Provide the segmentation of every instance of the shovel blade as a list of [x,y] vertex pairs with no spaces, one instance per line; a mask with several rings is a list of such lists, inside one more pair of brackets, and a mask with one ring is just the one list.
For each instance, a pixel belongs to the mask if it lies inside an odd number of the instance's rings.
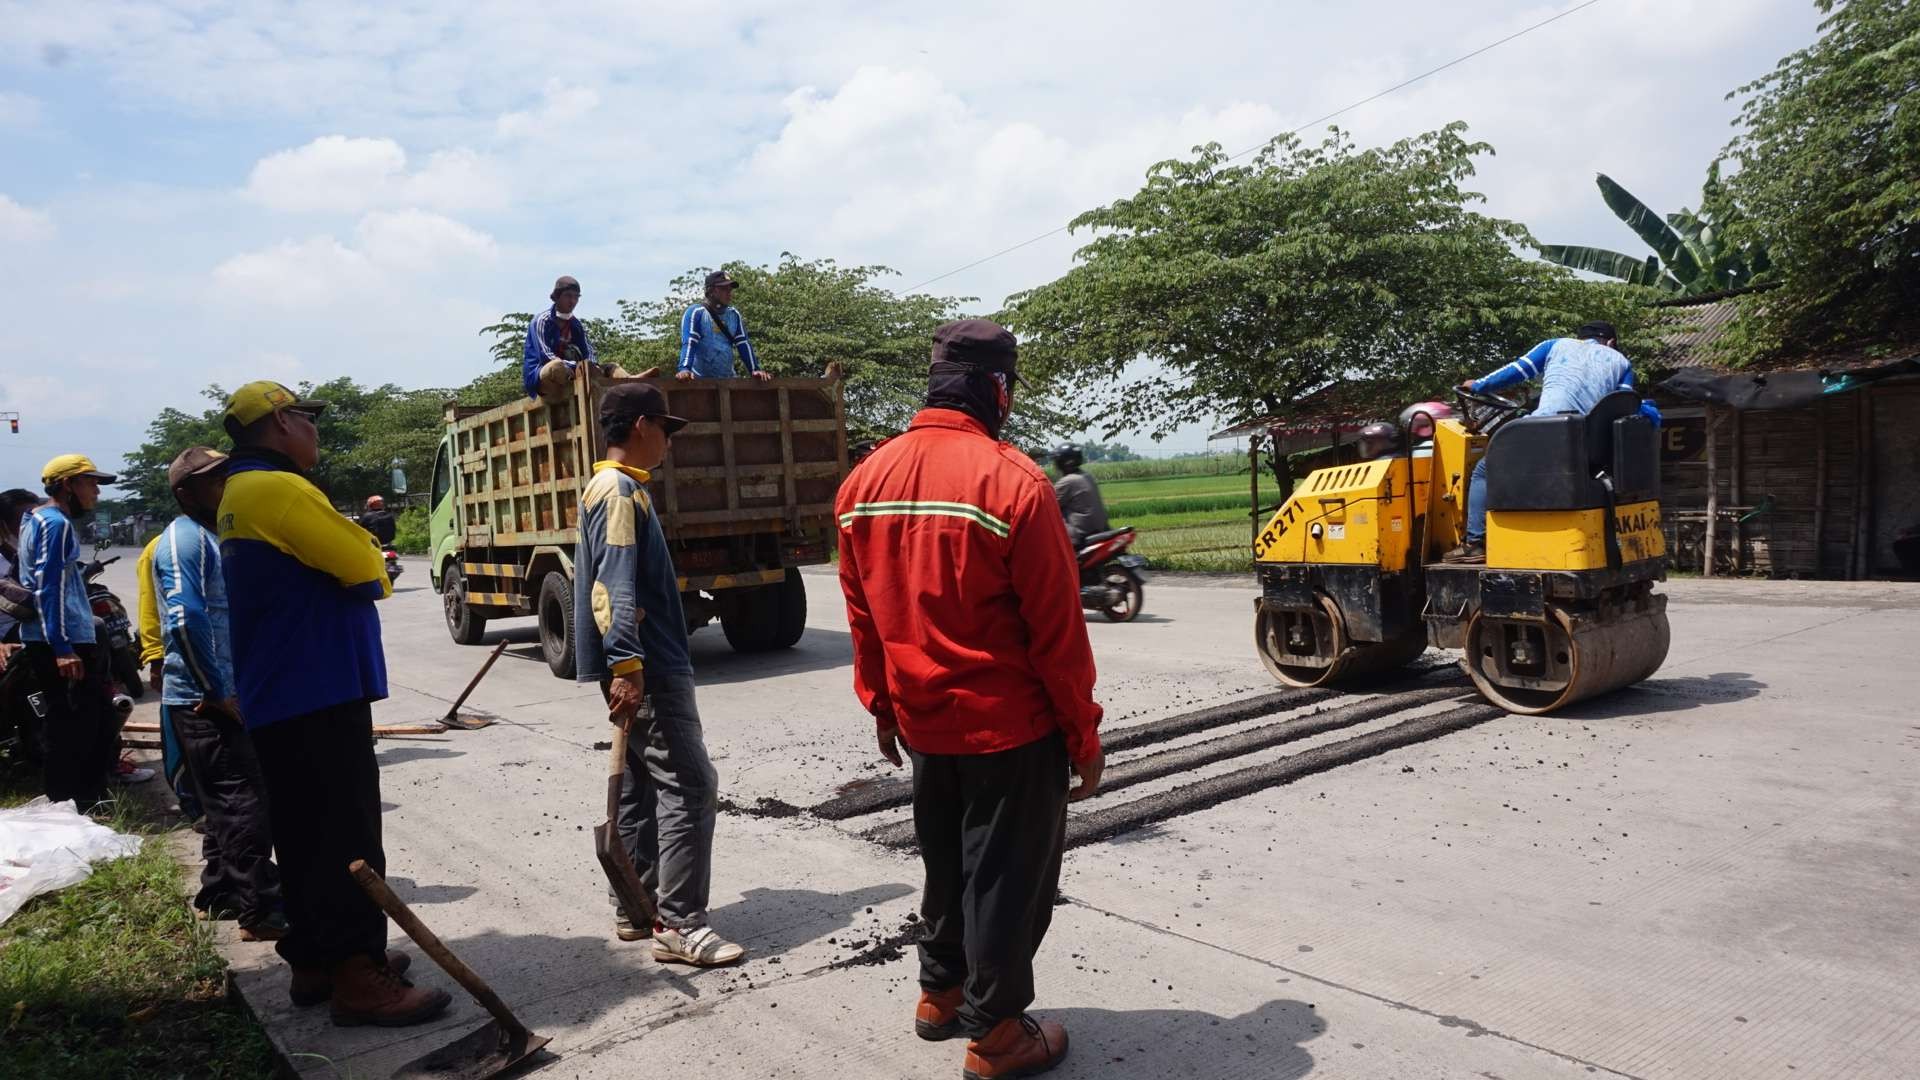
[[657,907],[639,877],[611,822],[606,822],[595,826],[593,832],[596,854],[622,909],[635,924],[651,925],[657,919]]
[[492,1021],[465,1036],[403,1066],[393,1074],[395,1080],[485,1080],[499,1075],[525,1062],[549,1043],[549,1038],[522,1030],[510,1031],[497,1021]]

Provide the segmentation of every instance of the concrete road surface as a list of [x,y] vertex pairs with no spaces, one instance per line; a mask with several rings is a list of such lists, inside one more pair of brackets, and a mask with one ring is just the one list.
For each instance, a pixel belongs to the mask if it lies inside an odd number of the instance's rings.
[[[1038,1010],[1067,1022],[1073,1051],[1058,1076],[1333,1078],[1896,1078],[1920,1074],[1920,660],[1920,586],[1673,581],[1673,651],[1646,684],[1544,720],[1460,708],[1474,700],[1442,653],[1386,696],[1281,696],[1252,651],[1249,581],[1158,578],[1148,583],[1144,616],[1129,626],[1091,621],[1115,788],[1075,808],[1061,902],[1039,960]],[[850,689],[848,634],[833,577],[809,573],[810,629],[797,649],[754,657],[732,655],[715,627],[694,636],[702,713],[723,786],[712,922],[753,951],[739,969],[695,972],[653,964],[646,944],[618,943],[589,831],[601,817],[607,731],[597,693],[552,678],[524,619],[488,632],[513,644],[469,704],[498,721],[483,730],[379,743],[391,879],[398,893],[553,1044],[542,1077],[957,1077],[963,1048],[912,1036],[917,859],[896,841],[905,818]],[[270,948],[230,943],[240,987],[295,1066],[315,1076],[377,1077],[482,1023],[485,1014],[428,964],[414,971],[456,992],[456,1006],[435,1025],[396,1031],[331,1028],[324,1009],[294,1010]],[[383,614],[393,697],[376,709],[380,723],[428,721],[442,713],[487,653],[451,644],[423,566],[415,561]]]

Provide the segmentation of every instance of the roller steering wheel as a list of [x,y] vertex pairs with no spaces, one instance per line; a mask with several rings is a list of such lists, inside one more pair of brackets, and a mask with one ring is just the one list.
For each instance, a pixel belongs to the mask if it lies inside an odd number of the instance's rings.
[[1469,389],[1459,385],[1453,390],[1466,420],[1469,431],[1490,436],[1507,423],[1526,413],[1527,407],[1524,402],[1498,395]]

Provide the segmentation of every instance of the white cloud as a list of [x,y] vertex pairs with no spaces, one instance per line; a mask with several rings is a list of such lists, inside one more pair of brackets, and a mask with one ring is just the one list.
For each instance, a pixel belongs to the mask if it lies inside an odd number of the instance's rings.
[[51,216],[45,212],[26,207],[4,194],[0,194],[0,238],[17,243],[25,243],[43,240],[52,236],[55,230]]
[[0,129],[25,130],[37,127],[41,119],[43,104],[39,99],[31,95],[8,91],[0,91]]
[[588,87],[568,84],[558,79],[550,79],[544,87],[542,103],[538,108],[504,113],[497,118],[494,130],[498,136],[509,139],[535,136],[562,128],[583,117],[597,108],[601,102],[600,94]]
[[314,311],[348,301],[372,298],[404,276],[418,284],[421,279],[430,280],[436,272],[457,273],[494,260],[498,249],[492,237],[444,216],[416,209],[393,212],[380,211],[367,214],[357,223],[351,245],[331,235],[319,235],[233,256],[213,269],[214,282],[227,294],[261,306],[293,311]]
[[497,207],[506,201],[505,185],[490,161],[471,150],[462,148],[434,152],[419,171],[408,172],[408,153],[390,138],[350,137],[336,134],[322,136],[303,146],[271,154],[253,165],[244,193],[249,199],[276,210],[358,212],[372,207],[413,204],[453,210]]

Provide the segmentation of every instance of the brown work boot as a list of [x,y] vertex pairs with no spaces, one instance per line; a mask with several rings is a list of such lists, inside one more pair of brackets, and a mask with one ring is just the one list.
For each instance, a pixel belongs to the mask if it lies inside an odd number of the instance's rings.
[[1057,1022],[1037,1019],[1025,1014],[999,1022],[986,1036],[972,1040],[968,1045],[963,1072],[963,1080],[997,1080],[1001,1078],[1034,1076],[1051,1070],[1063,1060],[1068,1050],[1068,1038],[1064,1027]]
[[944,1041],[960,1034],[957,1010],[964,999],[963,987],[957,986],[939,991],[922,991],[916,1008],[915,1031],[919,1038],[928,1041]]
[[[290,985],[290,999],[295,1006],[306,1007],[325,1003],[332,997],[333,979],[329,969],[317,967],[292,966],[292,977]],[[397,951],[389,951],[386,955],[387,969],[395,975],[404,975],[410,966],[411,958],[409,954]]]
[[416,987],[384,965],[363,955],[351,958],[336,966],[333,972],[332,1019],[336,1026],[376,1025],[386,1027],[408,1026],[429,1020],[444,1011],[452,997],[444,990]]
[[1486,561],[1486,550],[1484,542],[1467,542],[1447,552],[1442,559],[1443,563],[1458,565],[1484,565]]

